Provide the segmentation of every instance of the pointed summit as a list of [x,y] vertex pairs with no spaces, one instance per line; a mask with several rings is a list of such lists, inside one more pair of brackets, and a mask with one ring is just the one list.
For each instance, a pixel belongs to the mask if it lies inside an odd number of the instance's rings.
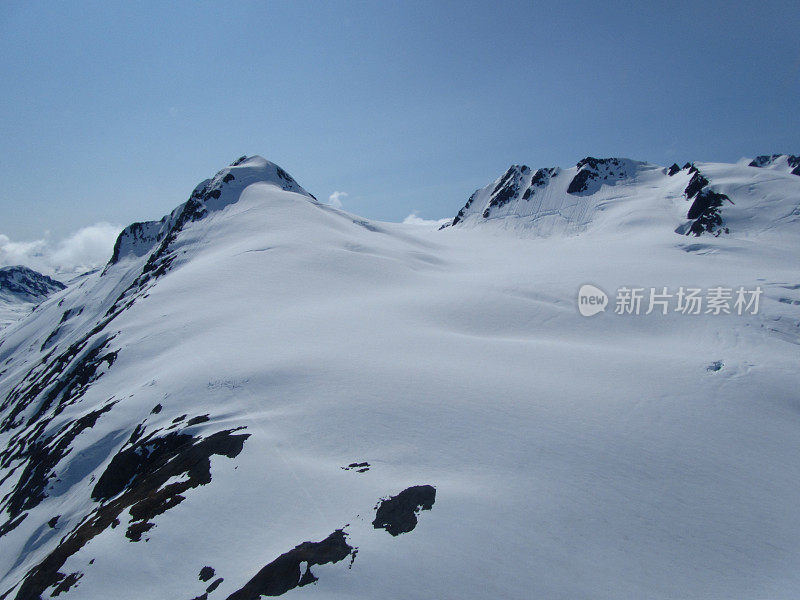
[[211,212],[220,210],[237,201],[246,187],[256,183],[262,183],[274,185],[285,191],[294,192],[315,200],[317,199],[297,183],[295,179],[279,166],[256,154],[254,157],[242,156],[220,171],[212,178],[200,182],[193,191],[188,201],[182,204],[158,221],[139,222],[131,224],[122,231],[116,241],[109,264],[113,265],[128,256],[141,257],[152,251],[154,247],[179,230],[188,222],[200,220]]

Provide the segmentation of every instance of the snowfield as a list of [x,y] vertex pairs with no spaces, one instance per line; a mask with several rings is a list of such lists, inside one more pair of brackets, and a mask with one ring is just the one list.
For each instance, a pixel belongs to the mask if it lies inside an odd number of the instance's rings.
[[[0,334],[0,599],[245,599],[286,593],[291,598],[515,599],[788,599],[800,596],[800,207],[800,179],[782,157],[759,166],[696,164],[710,191],[729,198],[718,208],[723,222],[697,237],[678,234],[691,228],[685,193],[694,173],[624,160],[571,195],[566,190],[581,168],[566,169],[522,199],[536,172],[515,166],[505,204],[489,206],[503,178],[478,192],[456,225],[442,229],[370,221],[317,202],[279,167],[255,156],[223,170],[162,221],[125,229],[110,266],[77,281]],[[681,287],[762,288],[758,314],[645,314],[614,314],[615,293],[623,286],[676,290]],[[610,296],[607,310],[587,319],[578,313],[577,289],[589,282]]]

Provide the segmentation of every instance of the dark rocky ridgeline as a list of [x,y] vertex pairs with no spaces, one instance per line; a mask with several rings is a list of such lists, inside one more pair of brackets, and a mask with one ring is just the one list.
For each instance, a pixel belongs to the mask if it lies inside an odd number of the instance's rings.
[[567,193],[575,195],[589,190],[589,183],[595,181],[613,179],[620,179],[628,176],[625,165],[620,159],[614,158],[607,158],[599,159],[592,157],[586,157],[576,164],[578,171],[569,184],[567,189]]
[[709,180],[693,165],[687,163],[684,167],[692,176],[687,186],[684,190],[684,194],[687,200],[694,200],[687,213],[687,218],[693,221],[685,234],[699,236],[705,233],[710,233],[716,236],[730,233],[729,228],[723,226],[723,221],[720,209],[725,201],[733,203],[727,195],[718,193],[709,189]]
[[[100,533],[119,524],[119,517],[125,510],[129,510],[132,520],[125,535],[132,541],[138,541],[144,533],[154,527],[153,518],[182,503],[186,491],[211,482],[211,456],[218,455],[233,458],[239,455],[249,434],[236,433],[236,429],[217,432],[206,437],[194,436],[181,432],[174,432],[162,435],[160,430],[127,445],[115,455],[93,489],[92,497],[98,504],[73,530],[63,536],[59,545],[25,574],[14,600],[39,600],[48,588],[62,586],[67,578],[60,570],[68,559]],[[172,477],[181,477],[181,480],[165,485]],[[0,599],[9,595],[10,589]],[[73,574],[74,581],[80,574]]]
[[17,300],[23,302],[40,302],[52,294],[67,288],[63,283],[27,267],[21,266],[0,267],[0,297]]
[[673,163],[669,168],[667,172],[668,176],[672,176],[678,173],[681,169],[681,168],[677,163]]
[[[351,566],[358,550],[347,543],[347,536],[342,529],[337,529],[321,542],[304,542],[280,556],[265,566],[242,587],[230,595],[226,600],[257,600],[263,596],[279,596],[295,588],[314,583],[318,579],[311,571],[312,566],[339,562],[350,557]],[[305,571],[301,570],[301,563],[306,563]]]
[[463,218],[467,210],[470,208],[478,194],[479,190],[473,193],[468,200],[464,207],[460,209],[456,216],[453,220],[452,225],[455,225],[460,222]]
[[432,485],[419,485],[407,488],[395,496],[382,499],[376,507],[376,516],[372,524],[375,529],[384,529],[393,536],[412,531],[418,523],[417,515],[422,510],[431,510],[435,501],[436,491]]

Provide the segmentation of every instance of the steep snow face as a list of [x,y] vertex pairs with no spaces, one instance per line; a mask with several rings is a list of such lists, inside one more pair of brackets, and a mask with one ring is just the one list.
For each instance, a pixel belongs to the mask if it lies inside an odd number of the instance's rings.
[[[688,239],[673,232],[693,202],[683,195],[695,174],[688,167],[669,175],[642,163],[603,167],[600,188],[567,194],[576,173],[548,172],[532,194],[563,184],[563,196],[583,201],[602,197],[581,235],[547,237],[500,235],[492,227],[448,227],[444,232],[397,224],[377,223],[320,204],[300,191],[287,191],[273,180],[255,181],[228,196],[224,184],[213,211],[206,200],[174,212],[174,224],[146,251],[127,253],[101,272],[86,275],[0,335],[0,595],[8,599],[249,599],[284,594],[299,598],[796,598],[800,577],[800,479],[797,357],[800,346],[799,243],[791,220],[758,235],[738,235],[773,221],[786,199],[774,198],[755,228],[733,221],[731,234]],[[613,291],[624,285],[675,291],[680,286],[762,287],[759,314],[614,314]],[[730,166],[698,164],[696,168],[731,198],[748,193],[760,202],[761,178],[792,177],[744,165],[757,178],[752,193]],[[611,308],[588,319],[577,312],[576,291],[587,282],[612,293]],[[671,204],[648,197],[636,203],[630,191],[647,191],[648,181],[673,194]],[[511,186],[530,188],[535,174],[520,167],[508,177]]]
[[606,228],[644,219],[659,221],[663,227],[684,235],[752,235],[794,222],[798,215],[800,180],[796,179],[798,160],[795,156],[775,155],[759,157],[748,164],[687,163],[682,169],[677,164],[667,168],[621,158],[584,158],[572,169],[549,168],[533,171],[527,167],[514,165],[499,179],[474,193],[451,223],[461,227],[477,226],[517,230],[527,235],[544,236],[580,233],[594,227]]
[[29,312],[37,304],[52,294],[62,290],[66,287],[63,283],[26,267],[21,266],[0,267],[0,329],[17,320]]

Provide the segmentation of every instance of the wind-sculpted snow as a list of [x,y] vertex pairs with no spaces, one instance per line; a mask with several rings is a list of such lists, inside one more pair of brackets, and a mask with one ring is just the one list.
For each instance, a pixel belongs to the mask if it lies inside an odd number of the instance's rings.
[[[799,179],[782,159],[760,166],[697,163],[665,168],[635,161],[588,158],[572,169],[514,167],[472,197],[456,226],[439,231],[395,223],[378,223],[316,202],[283,171],[261,159],[244,159],[202,184],[164,220],[127,229],[106,269],[78,278],[0,334],[0,599],[226,600],[266,596],[369,599],[403,597],[478,598],[794,598],[800,582],[800,501],[796,358],[800,342],[800,281],[795,264],[800,246]],[[762,288],[757,314],[688,314],[647,308],[650,290]],[[609,298],[592,317],[581,317],[576,296],[586,283]],[[638,288],[644,297],[639,314],[615,312],[620,288]],[[684,235],[697,223],[704,228],[699,238]]]

